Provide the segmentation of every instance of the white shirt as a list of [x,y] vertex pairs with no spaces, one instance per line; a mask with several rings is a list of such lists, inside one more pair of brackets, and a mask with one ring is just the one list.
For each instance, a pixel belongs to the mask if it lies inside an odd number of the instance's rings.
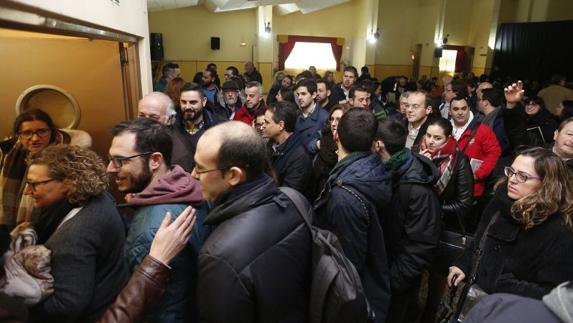
[[455,124],[453,118],[451,121],[453,128],[453,135],[456,140],[459,140],[461,136],[466,130],[467,128],[474,118],[473,112],[470,111],[470,117],[467,123],[463,126],[458,128]]

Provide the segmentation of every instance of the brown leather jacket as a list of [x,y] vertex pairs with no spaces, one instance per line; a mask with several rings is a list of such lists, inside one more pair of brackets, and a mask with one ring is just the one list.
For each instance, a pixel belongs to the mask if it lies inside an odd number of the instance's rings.
[[142,321],[146,313],[157,303],[164,293],[169,278],[170,268],[148,255],[133,274],[126,285],[119,294],[113,304],[109,306],[101,318],[97,323],[126,322],[138,322]]

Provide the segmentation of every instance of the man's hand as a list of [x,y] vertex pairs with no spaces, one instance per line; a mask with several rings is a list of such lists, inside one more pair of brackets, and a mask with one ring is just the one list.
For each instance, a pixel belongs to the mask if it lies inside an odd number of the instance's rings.
[[507,108],[511,109],[515,107],[517,103],[518,103],[523,99],[524,95],[523,85],[522,81],[518,81],[517,83],[512,83],[514,84],[510,85],[504,89],[505,94],[505,98],[507,102]]
[[191,235],[193,226],[196,219],[196,210],[190,206],[183,211],[175,221],[171,223],[171,214],[167,212],[159,228],[151,245],[149,255],[166,265],[168,265],[171,260],[185,247]]

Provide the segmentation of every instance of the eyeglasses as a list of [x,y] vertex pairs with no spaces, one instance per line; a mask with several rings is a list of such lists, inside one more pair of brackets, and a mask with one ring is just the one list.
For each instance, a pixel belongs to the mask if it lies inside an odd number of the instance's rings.
[[200,175],[202,174],[211,172],[216,171],[224,171],[230,168],[231,167],[218,168],[206,170],[201,171],[197,170],[197,167],[195,167],[194,170],[195,174]]
[[26,183],[34,193],[36,190],[38,185],[44,184],[56,180],[54,179],[47,179],[47,180],[35,182],[26,181]]
[[153,153],[154,152],[147,152],[139,154],[138,154],[126,157],[116,157],[108,156],[109,162],[111,162],[115,168],[120,168],[122,167],[124,162],[128,160],[142,156],[149,155]]
[[41,138],[45,138],[49,135],[51,134],[52,130],[49,128],[40,128],[42,129],[34,130],[30,130],[22,131],[18,133],[18,136],[25,139],[30,139],[35,135],[36,135]]
[[523,183],[531,179],[541,179],[541,177],[537,176],[532,176],[520,171],[515,171],[512,167],[506,166],[504,169],[504,174],[509,178],[515,175],[518,182]]

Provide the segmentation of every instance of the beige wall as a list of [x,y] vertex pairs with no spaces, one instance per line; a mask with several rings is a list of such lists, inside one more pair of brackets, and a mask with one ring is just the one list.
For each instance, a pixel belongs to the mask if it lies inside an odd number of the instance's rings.
[[0,80],[1,95],[0,100],[1,117],[0,124],[0,137],[8,136],[15,117],[15,104],[21,93],[29,87],[40,84],[48,84],[63,88],[75,98],[81,108],[81,121],[78,128],[89,132],[94,140],[93,149],[102,156],[106,156],[111,139],[110,127],[125,118],[118,44],[114,42],[96,40],[53,38],[21,38],[4,36],[0,29],[0,69],[5,77]]
[[[186,61],[212,61],[216,62],[233,61],[247,61],[252,59],[252,47],[256,45],[256,9],[219,13],[213,13],[201,6],[192,7],[149,13],[149,29],[151,33],[163,33],[163,40],[165,60]],[[210,45],[210,37],[220,37],[221,50],[211,50]],[[245,42],[247,46],[241,46],[240,42]]]
[[144,94],[152,90],[152,77],[148,35],[147,4],[147,0],[137,0],[119,1],[117,2],[105,0],[60,0],[56,1],[34,0],[6,0],[7,4],[11,2],[27,8],[26,10],[47,12],[68,19],[102,27],[106,29],[110,29],[131,35],[138,36],[139,73],[141,78],[142,90]]

